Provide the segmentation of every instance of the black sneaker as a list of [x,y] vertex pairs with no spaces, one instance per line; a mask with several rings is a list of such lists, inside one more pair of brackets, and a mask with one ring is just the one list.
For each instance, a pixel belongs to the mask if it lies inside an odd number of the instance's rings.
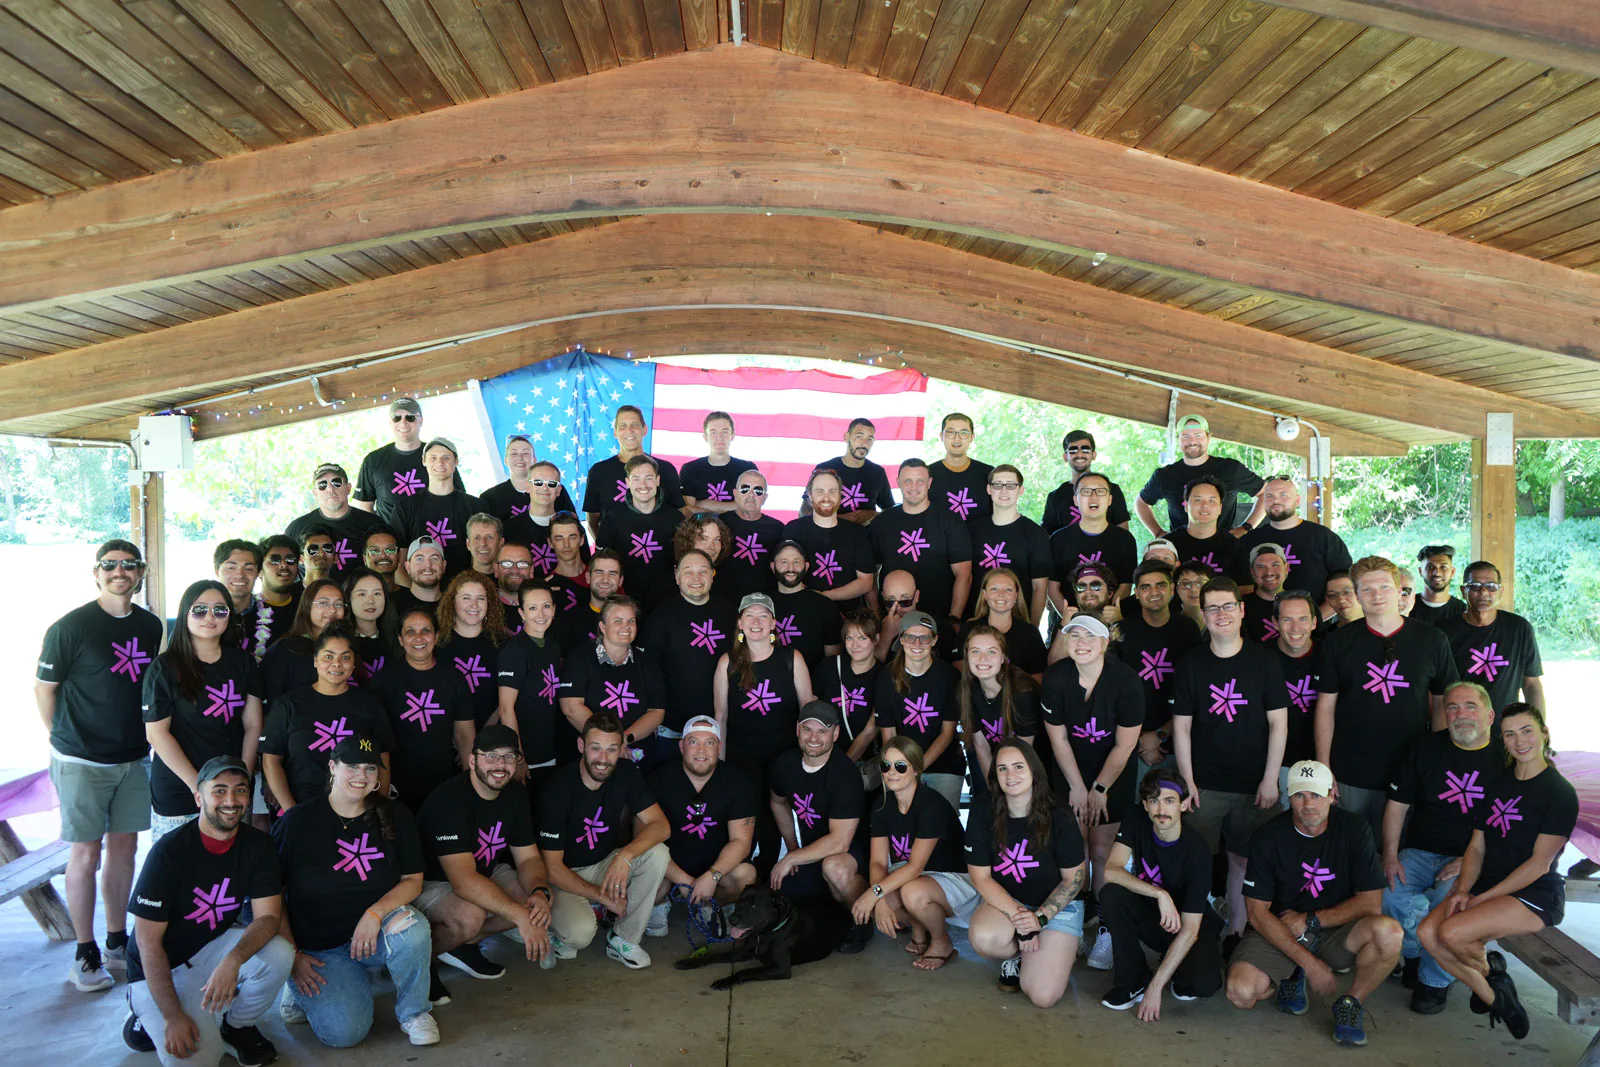
[[473,978],[483,980],[496,980],[504,977],[506,973],[504,969],[486,958],[476,944],[467,942],[447,952],[438,954],[437,959],[460,970]]
[[451,1003],[452,999],[450,994],[442,979],[437,967],[437,963],[430,963],[430,985],[429,1000],[431,1005],[435,1007],[443,1006]]
[[1497,970],[1492,969],[1487,979],[1496,998],[1490,1007],[1491,1029],[1495,1020],[1502,1022],[1514,1039],[1523,1040],[1529,1032],[1530,1025],[1528,1016],[1520,1001],[1514,982],[1509,974],[1503,969]]
[[1419,976],[1420,970],[1420,957],[1404,959],[1400,966],[1399,971],[1403,987],[1410,990],[1417,990],[1421,985]]
[[[1497,973],[1506,973],[1506,968],[1505,960],[1502,954],[1496,951],[1487,951],[1486,956],[1490,979]],[[1474,992],[1469,999],[1469,1009],[1473,1014],[1482,1015],[1487,1015],[1491,1013],[1491,1007],[1487,1004]]]
[[854,924],[837,950],[842,954],[857,954],[863,951],[873,935],[875,927],[872,923]]
[[1440,987],[1427,985],[1419,982],[1415,987],[1411,1000],[1411,1010],[1418,1013],[1428,1015],[1440,1013],[1446,1009],[1450,986]]
[[1004,992],[1014,993],[1020,991],[1020,973],[1021,959],[1020,955],[1002,961],[997,982],[1000,989]]
[[1144,998],[1146,988],[1142,986],[1136,989],[1117,987],[1112,988],[1101,1001],[1103,1007],[1116,1011],[1126,1010],[1141,1002]]
[[233,1027],[224,1019],[219,1027],[225,1050],[235,1058],[241,1067],[262,1067],[275,1061],[278,1057],[277,1048],[255,1026]]
[[155,1045],[153,1041],[143,1028],[138,1016],[130,1011],[122,1029],[122,1037],[126,1046],[132,1051],[146,1053],[155,1051]]

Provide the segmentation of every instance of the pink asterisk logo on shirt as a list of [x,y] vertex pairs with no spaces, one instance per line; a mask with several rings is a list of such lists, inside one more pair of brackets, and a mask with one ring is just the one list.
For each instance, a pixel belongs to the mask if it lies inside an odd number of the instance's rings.
[[747,536],[735,536],[735,549],[733,554],[734,558],[753,564],[757,564],[761,556],[765,554],[767,550],[760,542],[758,533],[753,532]]
[[629,556],[642,559],[646,564],[650,563],[655,553],[661,551],[661,544],[657,541],[654,530],[648,530],[643,533],[630,535],[630,543]]
[[426,533],[431,537],[442,547],[446,546],[451,541],[457,539],[458,535],[450,527],[450,521],[448,517],[435,521],[425,522]]
[[986,570],[996,569],[1009,566],[1012,562],[1006,551],[1007,542],[1003,541],[996,544],[989,544],[985,543],[981,545],[980,568]]
[[616,492],[613,498],[613,503],[619,503],[625,500],[628,494],[626,481],[619,478],[616,482]]
[[349,548],[349,538],[340,538],[333,546],[335,558],[335,566],[342,570],[353,561],[359,558],[358,554]]
[[619,683],[603,682],[605,696],[601,702],[601,706],[615,711],[619,718],[625,718],[632,704],[640,703],[640,699],[631,692],[631,682],[627,679]]
[[686,823],[680,828],[680,832],[694,834],[702,841],[706,840],[707,832],[718,825],[718,821],[707,816],[707,803],[691,803],[686,806]]
[[477,833],[477,848],[474,854],[474,861],[487,867],[492,864],[497,853],[507,845],[502,834],[503,822],[497,821],[494,825],[486,830],[480,828]]
[[1501,669],[1509,665],[1510,661],[1498,654],[1496,641],[1490,643],[1482,649],[1469,650],[1471,663],[1466,673],[1483,675],[1487,681],[1492,683]]
[[1156,690],[1161,688],[1166,675],[1173,673],[1175,669],[1170,662],[1168,648],[1162,648],[1153,653],[1145,651],[1140,652],[1141,665],[1139,671],[1140,678],[1151,683]]
[[1503,839],[1508,835],[1512,822],[1524,820],[1518,809],[1522,796],[1506,800],[1498,799],[1493,802],[1490,816],[1486,821],[1488,826],[1501,830]]
[[1278,626],[1273,618],[1269,617],[1263,620],[1263,634],[1261,639],[1263,642],[1270,641],[1277,639],[1280,633]]
[[1204,556],[1200,556],[1196,558],[1195,562],[1202,564],[1215,573],[1219,574],[1223,573],[1215,560],[1215,551],[1207,552]]
[[833,702],[839,704],[842,716],[848,717],[855,709],[866,706],[866,687],[864,686],[852,689],[841,683],[841,689],[839,694],[833,698]]
[[723,502],[732,502],[732,496],[727,487],[727,481],[725,480],[715,483],[708,483],[707,488],[708,500]]
[[1022,841],[1003,850],[1001,860],[994,868],[994,873],[1010,878],[1019,884],[1025,879],[1027,871],[1041,866],[1040,862],[1034,859],[1027,851],[1027,841]]
[[1331,869],[1321,865],[1319,857],[1308,863],[1302,862],[1301,866],[1307,880],[1302,886],[1302,891],[1309,891],[1314,898],[1318,898],[1326,884],[1334,879],[1335,875]]
[[1316,699],[1312,676],[1308,675],[1297,681],[1290,680],[1287,684],[1287,689],[1290,700],[1299,711],[1306,712],[1310,710]]
[[554,665],[546,665],[540,675],[541,686],[537,695],[546,700],[554,700],[561,684]]
[[794,614],[790,614],[777,622],[774,629],[774,633],[780,644],[786,647],[802,636],[801,631],[796,624]]
[[481,682],[491,677],[490,672],[483,666],[481,654],[476,654],[465,659],[459,656],[454,657],[455,668],[463,675],[471,693],[475,693],[478,686]]
[[714,620],[709,619],[701,623],[691,623],[690,628],[693,636],[690,642],[691,647],[700,648],[710,654],[716,655],[717,643],[726,636],[716,628]]
[[804,795],[796,795],[793,799],[793,807],[795,816],[805,823],[808,829],[814,827],[821,817],[814,807],[814,794],[809,793]]
[[558,559],[553,549],[547,544],[535,543],[529,547],[533,567],[539,570],[543,575],[547,576],[557,567]]
[[756,688],[747,692],[741,706],[746,710],[753,710],[759,712],[764,718],[771,708],[780,702],[781,697],[773,690],[770,680],[763,679]]
[[429,689],[419,694],[410,692],[404,694],[406,707],[400,716],[401,720],[415,722],[425,734],[433,717],[443,714],[444,710],[435,700],[435,690]]
[[1140,862],[1140,870],[1137,877],[1141,880],[1153,885],[1159,886],[1163,885],[1162,873],[1159,865],[1153,865],[1141,857]]
[[529,514],[531,509],[531,504],[526,504],[522,505],[513,505],[510,510],[510,517],[515,518]]
[[369,834],[363,833],[358,839],[347,841],[337,838],[335,843],[340,853],[340,858],[333,866],[334,871],[348,871],[356,874],[361,881],[366,881],[374,860],[384,858],[384,853],[369,845]]
[[1097,717],[1092,717],[1086,724],[1074,727],[1071,732],[1072,736],[1096,744],[1110,736],[1110,732],[1099,728],[1097,724]]
[[238,691],[234,679],[227,679],[222,687],[205,686],[206,696],[210,698],[210,703],[203,712],[203,716],[223,718],[224,723],[231,723],[232,717],[244,707],[245,699]]
[[837,561],[837,550],[828,550],[830,551],[814,554],[813,571],[820,581],[831,584],[834,578],[841,572],[842,568]]
[[1381,667],[1371,662],[1366,663],[1369,679],[1363,686],[1364,690],[1378,693],[1386,704],[1390,703],[1399,688],[1410,688],[1410,684],[1399,672],[1398,662],[1394,661]]
[[341,717],[329,723],[314,722],[313,726],[316,737],[308,746],[309,751],[331,751],[340,740],[353,735],[354,731],[346,727],[346,717]]
[[609,827],[603,820],[603,806],[597,806],[594,817],[584,817],[583,821],[584,831],[581,837],[589,851],[595,849],[601,835],[608,831]]
[[424,487],[423,481],[415,470],[406,470],[394,472],[394,483],[392,489],[392,495],[409,497],[414,495]]
[[1292,545],[1285,544],[1283,556],[1286,566],[1292,567],[1300,565],[1302,561],[1294,555],[1294,549]]
[[907,835],[891,835],[890,839],[892,858],[893,862],[904,862],[909,861],[911,853],[911,836]]
[[227,894],[230,879],[226,877],[208,889],[202,889],[198,886],[193,889],[193,910],[183,918],[199,923],[206,923],[211,931],[215,931],[225,918],[228,912],[237,910],[239,906],[238,899]]
[[977,507],[977,503],[972,497],[968,488],[964,487],[958,493],[946,492],[947,500],[949,510],[957,515],[963,520],[967,519],[969,513]]
[[151,657],[139,648],[139,639],[134,637],[125,643],[119,644],[113,641],[112,648],[114,662],[110,669],[112,673],[125,673],[130,681],[138,682],[143,669],[151,662]]
[[1002,718],[993,721],[980,719],[979,724],[984,735],[991,745],[999,743],[1004,737],[1004,720]]
[[932,546],[926,539],[922,527],[912,531],[907,531],[899,533],[900,541],[899,553],[903,555],[909,555],[914,562],[920,562],[920,553]]
[[1078,558],[1080,565],[1085,564],[1102,562],[1103,554],[1103,550],[1098,550],[1090,554],[1079,553]]
[[925,731],[932,720],[938,717],[938,712],[931,704],[929,694],[925,693],[919,695],[914,702],[908,698],[903,700],[904,708],[904,714],[903,723],[919,731]]
[[1209,710],[1211,714],[1225,715],[1230,724],[1248,703],[1248,698],[1239,692],[1237,679],[1230,679],[1226,686],[1220,687],[1213,684],[1209,688],[1213,701]]
[[862,486],[858,483],[842,487],[841,495],[841,509],[847,511],[865,510],[867,502]]
[[1483,798],[1485,791],[1478,783],[1481,772],[1474,770],[1464,775],[1458,775],[1448,769],[1445,773],[1446,781],[1446,788],[1437,798],[1448,803],[1457,803],[1462,814],[1467,814],[1477,800]]

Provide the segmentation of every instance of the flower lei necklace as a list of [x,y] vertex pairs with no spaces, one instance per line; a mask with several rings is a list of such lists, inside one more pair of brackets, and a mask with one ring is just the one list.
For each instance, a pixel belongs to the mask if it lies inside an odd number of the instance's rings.
[[253,606],[257,616],[254,637],[253,657],[258,663],[262,660],[271,634],[274,610],[273,606],[266,604],[260,596],[256,594]]

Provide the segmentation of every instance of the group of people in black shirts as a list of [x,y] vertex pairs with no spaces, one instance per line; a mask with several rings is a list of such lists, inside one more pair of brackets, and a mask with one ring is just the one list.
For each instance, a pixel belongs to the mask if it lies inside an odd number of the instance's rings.
[[[1069,476],[1047,499],[1042,526],[1019,513],[1022,472],[970,459],[974,423],[958,413],[942,420],[943,459],[900,464],[896,505],[865,419],[849,424],[844,454],[811,473],[802,516],[786,524],[764,513],[765,476],[732,454],[733,418],[715,411],[704,420],[708,455],[677,470],[641,451],[647,425],[634,407],[616,413],[618,453],[591,468],[580,518],[555,466],[518,435],[505,444],[509,479],[475,498],[462,489],[450,440],[423,440],[420,406],[404,397],[388,409],[395,440],[365,457],[354,483],[335,462],[313,468],[315,509],[264,541],[226,540],[214,552],[215,575],[185,589],[171,630],[132,602],[144,574],[137,546],[114,539],[96,552],[97,599],[63,616],[46,634],[35,691],[50,737],[78,946],[69,979],[81,991],[110,988],[108,968],[127,968],[131,1010],[123,1037],[168,1062],[270,1063],[277,1053],[255,1024],[272,1006],[332,1047],[359,1043],[373,1026],[372,972],[388,970],[398,1022],[416,1045],[440,1040],[432,1009],[449,1001],[438,963],[480,980],[505,973],[478,945],[501,934],[545,969],[572,958],[604,931],[607,957],[640,970],[678,902],[703,929],[749,885],[834,903],[853,918],[841,952],[904,933],[912,967],[935,972],[956,958],[950,927],[966,927],[973,951],[999,963],[999,985],[1047,1008],[1065,993],[1091,911],[1099,918],[1087,965],[1113,973],[1104,1005],[1158,1021],[1164,1001],[1211,996],[1305,1013],[1309,990],[1332,997],[1335,1040],[1365,1044],[1363,1000],[1392,973],[1412,988],[1415,1011],[1440,1012],[1456,979],[1471,989],[1471,1007],[1523,1037],[1529,1022],[1492,940],[1561,921],[1564,883],[1553,867],[1576,821],[1576,794],[1551,764],[1537,646],[1527,621],[1498,607],[1500,572],[1488,561],[1468,565],[1457,601],[1450,545],[1421,551],[1426,590],[1387,558],[1352,560],[1336,534],[1301,517],[1296,484],[1212,455],[1204,419],[1179,420],[1180,459],[1155,471],[1135,502],[1154,539],[1138,554],[1122,489],[1094,469],[1094,438],[1076,430],[1062,442]],[[109,927],[104,951],[93,936],[97,869]],[[136,834],[149,827],[156,841],[134,885]]]

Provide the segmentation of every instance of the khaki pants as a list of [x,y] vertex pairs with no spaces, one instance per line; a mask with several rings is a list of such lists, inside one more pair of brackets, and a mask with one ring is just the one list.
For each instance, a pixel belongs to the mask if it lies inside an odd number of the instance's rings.
[[[666,873],[669,856],[666,844],[658,844],[633,862],[628,881],[628,913],[618,919],[613,928],[619,938],[635,945],[642,944],[658,888]],[[592,941],[597,931],[597,921],[590,902],[583,897],[555,889],[552,902],[551,928],[566,943],[576,949],[586,948]],[[572,870],[575,875],[595,885],[601,884],[614,856],[614,851],[594,864]]]

